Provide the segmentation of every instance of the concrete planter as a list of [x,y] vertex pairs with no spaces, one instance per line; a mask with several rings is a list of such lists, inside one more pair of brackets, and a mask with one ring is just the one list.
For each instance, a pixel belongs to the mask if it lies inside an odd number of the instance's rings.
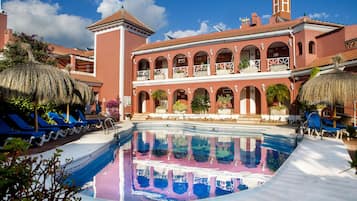
[[273,108],[269,108],[270,114],[271,115],[286,115],[287,113],[287,108],[279,109]]
[[218,110],[218,114],[228,115],[232,114],[232,109],[226,108],[221,108],[219,109]]
[[156,108],[155,112],[159,114],[165,114],[167,112],[166,109],[158,108]]
[[187,111],[182,111],[174,110],[174,114],[185,114],[186,112]]

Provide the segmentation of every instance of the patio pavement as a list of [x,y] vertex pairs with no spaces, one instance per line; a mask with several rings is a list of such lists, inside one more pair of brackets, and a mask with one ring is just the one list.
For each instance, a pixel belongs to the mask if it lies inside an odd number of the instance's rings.
[[[213,198],[206,199],[204,200],[233,201],[239,200],[250,201],[276,201],[285,200],[295,201],[293,200],[306,201],[318,200],[331,201],[352,201],[356,200],[357,194],[356,188],[357,184],[357,177],[352,169],[344,171],[349,168],[348,162],[350,159],[345,146],[341,140],[326,138],[323,139],[305,136],[303,140],[283,165],[272,179],[259,187],[241,192]],[[84,136],[78,140],[59,147],[63,152],[61,156],[61,162],[68,158],[71,158],[79,163],[84,163],[88,162],[96,155],[95,153],[109,145],[112,141],[115,135],[114,130],[107,134],[102,131],[98,131]],[[130,130],[133,125],[131,121],[123,121],[117,131],[123,131]],[[282,129],[277,133],[276,127],[272,127],[268,133],[285,134],[291,134],[291,129]],[[53,154],[54,150],[50,150],[40,154],[45,157],[49,157]],[[73,168],[78,167],[74,164]]]
[[357,177],[354,170],[343,171],[349,168],[348,162],[350,159],[345,146],[341,140],[325,138],[323,139],[305,136],[303,140],[283,165],[272,179],[259,187],[234,194],[208,199],[205,200],[228,201],[235,201],[239,200],[250,201],[287,201],[316,201],[320,200],[329,201],[355,201],[357,197],[357,193],[356,189],[357,183]]

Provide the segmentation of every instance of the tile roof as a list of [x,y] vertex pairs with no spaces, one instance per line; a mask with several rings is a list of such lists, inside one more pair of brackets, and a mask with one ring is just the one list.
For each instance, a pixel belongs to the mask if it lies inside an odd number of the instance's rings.
[[149,27],[132,15],[123,8],[121,8],[121,9],[110,16],[107,17],[98,21],[91,25],[87,27],[90,30],[92,30],[96,28],[97,27],[104,26],[108,24],[112,24],[118,22],[126,22],[130,24],[134,25],[150,33],[154,33],[154,31]]
[[71,73],[71,77],[75,79],[76,80],[83,81],[81,82],[91,83],[99,85],[101,85],[104,83],[100,81],[99,81],[96,77],[84,75]]
[[242,29],[226,30],[228,31],[209,33],[200,35],[169,40],[145,44],[141,46],[133,51],[139,51],[152,49],[171,46],[183,44],[188,43],[210,40],[225,38],[240,36],[255,34],[290,29],[300,24],[305,23],[315,24],[329,26],[337,27],[338,28],[343,26],[332,23],[313,20],[307,17],[303,17],[294,20],[283,22],[252,27]]
[[49,48],[53,51],[54,54],[63,55],[73,54],[74,55],[86,57],[90,57],[94,56],[94,51],[92,50],[82,50],[74,48],[69,48],[58,45],[53,44],[49,44]]
[[[292,71],[300,71],[308,69],[315,67],[319,67],[326,66],[332,64],[333,64],[332,57],[336,56],[336,54],[328,56],[327,56],[315,59],[314,61],[307,66],[302,68],[295,69]],[[352,49],[354,50],[350,50],[340,53],[339,54],[345,62],[348,61],[357,60],[357,49]]]

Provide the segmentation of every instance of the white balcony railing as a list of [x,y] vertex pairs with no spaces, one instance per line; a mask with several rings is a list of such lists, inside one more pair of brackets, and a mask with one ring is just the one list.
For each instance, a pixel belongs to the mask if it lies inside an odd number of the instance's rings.
[[216,70],[216,74],[219,75],[224,75],[234,73],[234,63],[232,62],[225,62],[221,63],[217,63],[215,64]]
[[249,63],[247,67],[245,68],[240,68],[240,72],[243,73],[252,73],[259,72],[261,68],[261,63],[260,59],[255,59],[257,60],[248,60],[248,64]]
[[209,71],[210,64],[203,64],[201,65],[195,65],[193,66],[194,70],[194,77],[207,76],[210,74]]
[[150,70],[139,70],[141,71],[137,71],[137,80],[149,80],[150,78]]
[[278,57],[276,58],[268,58],[267,60],[268,66],[268,71],[282,71],[290,69],[289,65],[290,59],[289,61],[289,57]]
[[160,80],[167,79],[168,77],[168,69],[166,68],[162,68],[158,69],[154,69],[154,80]]
[[183,66],[179,67],[173,67],[173,78],[181,78],[188,77],[188,66]]

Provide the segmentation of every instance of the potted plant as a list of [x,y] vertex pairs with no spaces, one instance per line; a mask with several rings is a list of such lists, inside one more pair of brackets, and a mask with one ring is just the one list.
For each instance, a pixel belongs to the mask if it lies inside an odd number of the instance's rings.
[[226,96],[222,95],[219,95],[217,100],[218,108],[219,108],[218,110],[218,114],[231,114],[231,104],[232,96],[228,94],[224,95]]
[[167,110],[166,104],[165,106],[164,101],[167,97],[167,95],[165,91],[160,89],[157,89],[159,90],[155,90],[152,94],[152,98],[155,100],[155,104],[156,108],[155,106],[156,111],[154,112],[159,113],[166,113],[166,108]]
[[239,68],[240,70],[245,69],[248,67],[249,67],[249,60],[246,58],[242,58],[244,59],[241,59],[239,66]]
[[174,113],[181,113],[181,114],[186,112],[187,108],[187,105],[179,101],[178,102],[177,100],[173,106]]
[[207,95],[202,95],[198,94],[200,95],[195,95],[191,103],[191,108],[193,113],[206,113],[210,107],[210,103],[209,98]]
[[290,102],[290,94],[289,90],[285,85],[281,84],[274,84],[276,85],[270,85],[267,89],[266,94],[268,105],[270,106],[269,108],[270,110],[270,114],[275,115],[285,115],[287,112],[287,108],[285,104],[288,104],[286,103]]

